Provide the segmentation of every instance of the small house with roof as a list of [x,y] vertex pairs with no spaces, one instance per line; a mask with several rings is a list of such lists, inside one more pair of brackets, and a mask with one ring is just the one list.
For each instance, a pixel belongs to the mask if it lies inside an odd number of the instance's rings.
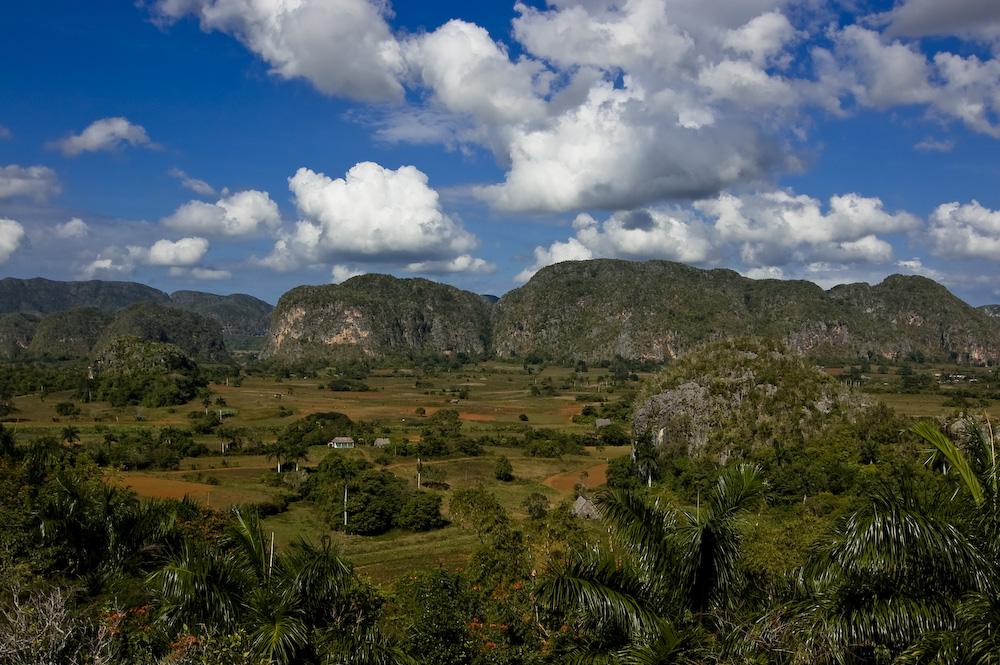
[[572,511],[574,516],[585,519],[600,519],[600,515],[592,501],[584,496],[579,496],[573,504]]
[[335,437],[328,443],[328,447],[337,449],[348,448],[355,448],[355,442],[353,438],[349,437]]

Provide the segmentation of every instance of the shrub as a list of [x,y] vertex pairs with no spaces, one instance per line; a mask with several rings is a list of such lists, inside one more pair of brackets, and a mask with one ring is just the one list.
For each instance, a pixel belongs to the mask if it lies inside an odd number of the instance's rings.
[[502,456],[498,458],[494,471],[496,479],[505,482],[509,482],[515,479],[512,465],[506,456]]

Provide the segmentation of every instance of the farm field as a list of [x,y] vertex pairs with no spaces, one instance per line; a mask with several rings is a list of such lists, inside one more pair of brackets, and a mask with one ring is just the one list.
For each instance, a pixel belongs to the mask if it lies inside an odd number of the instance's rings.
[[[565,433],[597,435],[593,419],[576,418],[586,405],[615,400],[640,384],[633,381],[610,390],[600,367],[577,373],[572,368],[544,367],[541,371],[510,363],[488,362],[430,374],[408,369],[378,370],[363,378],[369,392],[330,391],[331,376],[321,374],[312,378],[244,377],[211,385],[211,398],[169,408],[114,408],[105,403],[80,404],[80,413],[70,418],[57,415],[54,405],[73,400],[69,391],[17,398],[14,426],[23,438],[46,436],[63,438],[71,427],[77,439],[74,445],[115,446],[113,438],[127,432],[189,427],[192,416],[217,411],[225,428],[241,428],[266,448],[292,423],[314,414],[336,412],[370,424],[375,436],[388,438],[392,445],[383,452],[365,444],[345,451],[312,445],[300,467],[314,470],[327,455],[374,462],[405,482],[409,490],[417,487],[417,458],[392,454],[396,448],[419,441],[428,421],[438,409],[457,410],[462,434],[472,439],[517,435],[527,428],[549,428]],[[420,460],[426,469],[433,467],[443,482],[426,489],[442,497],[442,515],[450,517],[449,500],[454,490],[470,487],[488,488],[514,519],[526,520],[525,499],[534,493],[544,496],[552,507],[575,498],[578,486],[592,491],[605,482],[607,462],[630,451],[628,447],[587,447],[586,453],[549,457],[530,456],[521,448],[489,445],[477,457],[456,453],[446,457]],[[329,535],[363,574],[386,584],[412,570],[438,566],[461,567],[477,544],[475,534],[454,524],[425,534],[394,529],[381,536],[349,536],[331,529],[330,517],[309,501],[294,501],[263,521],[280,548],[301,538],[316,541]],[[275,459],[263,454],[221,453],[225,438],[217,433],[194,436],[210,453],[181,459],[176,471],[116,470],[106,474],[110,484],[131,488],[143,497],[189,498],[218,511],[245,504],[264,505],[280,496],[281,488],[261,481],[274,477]],[[916,417],[937,415],[948,411],[946,395],[888,393],[873,395],[902,414]],[[515,480],[501,483],[493,472],[500,455],[510,460]],[[871,373],[869,383],[889,385],[894,375]],[[1000,416],[1000,408],[991,405],[989,412]]]
[[[590,401],[578,401],[577,395],[599,396],[610,401],[621,395],[621,389],[609,393],[597,368],[583,374],[568,368],[547,367],[530,375],[520,364],[486,363],[428,377],[407,369],[375,371],[364,380],[369,392],[339,392],[328,389],[329,376],[308,379],[244,377],[242,381],[211,385],[211,405],[196,401],[170,408],[112,407],[105,403],[80,404],[80,413],[73,417],[57,416],[54,405],[74,399],[69,391],[17,398],[14,426],[22,438],[45,436],[62,438],[71,426],[81,446],[117,445],[107,437],[133,431],[189,427],[190,415],[222,410],[224,427],[245,429],[267,447],[291,423],[316,413],[340,412],[356,423],[364,420],[396,446],[419,440],[428,419],[439,409],[457,410],[464,435],[470,438],[515,435],[528,426],[581,434],[596,433],[594,423],[572,421]],[[424,468],[437,467],[446,484],[429,489],[442,497],[442,515],[449,517],[449,497],[457,488],[487,487],[515,519],[526,519],[524,499],[535,492],[546,497],[552,506],[574,498],[578,483],[592,490],[605,482],[604,470],[609,459],[629,453],[629,447],[588,447],[585,454],[573,454],[555,458],[530,456],[518,448],[486,446],[480,456],[456,455],[422,461]],[[387,583],[410,570],[438,566],[460,567],[476,544],[476,535],[454,524],[425,534],[395,529],[381,536],[349,536],[331,529],[326,516],[309,501],[294,501],[283,511],[266,517],[264,525],[280,548],[301,538],[315,541],[330,535],[363,574]],[[220,511],[239,505],[265,503],[279,494],[279,489],[260,480],[274,475],[275,461],[264,455],[222,454],[223,439],[211,433],[193,437],[211,453],[182,458],[176,470],[109,470],[108,483],[130,488],[143,497],[188,498]],[[299,467],[314,470],[327,455],[372,461],[380,451],[365,445],[340,451],[323,446],[312,446]],[[416,489],[417,458],[393,455],[387,450],[390,459],[378,465]],[[495,478],[494,467],[501,454],[510,460],[516,480],[504,483]],[[553,386],[551,395],[532,395],[532,386]]]

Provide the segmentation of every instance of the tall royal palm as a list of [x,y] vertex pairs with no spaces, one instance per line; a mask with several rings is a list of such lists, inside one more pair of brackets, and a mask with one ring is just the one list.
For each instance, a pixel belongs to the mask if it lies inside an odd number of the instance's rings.
[[758,469],[747,465],[725,469],[703,507],[690,512],[649,504],[638,496],[623,490],[610,490],[597,495],[597,505],[612,534],[614,551],[600,551],[557,568],[553,575],[541,583],[537,596],[543,605],[558,611],[579,608],[594,638],[582,648],[588,657],[600,653],[623,662],[681,662],[698,657],[697,642],[710,631],[709,616],[727,612],[739,583],[743,517],[762,495],[763,488]]

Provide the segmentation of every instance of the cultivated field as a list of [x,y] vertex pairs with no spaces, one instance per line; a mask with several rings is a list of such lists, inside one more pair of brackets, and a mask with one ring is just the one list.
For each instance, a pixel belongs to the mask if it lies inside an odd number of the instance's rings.
[[[333,376],[281,379],[253,377],[213,384],[210,407],[199,401],[172,408],[114,408],[104,403],[80,404],[80,416],[58,417],[55,404],[73,400],[69,392],[16,398],[16,419],[7,422],[24,438],[46,435],[62,438],[68,425],[76,431],[81,446],[106,440],[108,434],[142,428],[188,427],[191,413],[214,409],[224,415],[224,426],[244,428],[265,445],[274,441],[286,425],[316,412],[341,412],[356,422],[365,421],[395,445],[418,440],[428,418],[438,409],[456,409],[461,420],[463,434],[473,438],[516,434],[528,426],[574,433],[595,433],[594,423],[573,420],[590,401],[581,398],[614,400],[639,384],[631,382],[610,391],[600,367],[584,372],[554,367],[528,371],[520,365],[491,362],[429,374],[407,369],[377,371],[363,380],[371,392],[334,392],[326,387]],[[443,496],[443,513],[448,516],[448,499],[455,488],[488,487],[515,518],[525,518],[524,498],[533,493],[545,495],[553,506],[574,497],[578,483],[592,490],[602,484],[608,459],[629,453],[628,447],[588,448],[587,453],[553,458],[527,456],[520,448],[486,447],[481,457],[457,455],[423,462],[444,470],[447,487],[432,489]],[[461,566],[477,543],[475,534],[454,525],[424,534],[396,530],[379,537],[346,536],[331,530],[325,515],[308,501],[298,501],[264,521],[281,546],[301,538],[316,540],[328,534],[336,540],[350,560],[374,579],[388,582],[413,569],[437,566]],[[214,509],[268,501],[278,490],[260,482],[275,463],[263,455],[222,454],[222,439],[213,434],[195,437],[214,451],[212,455],[184,458],[176,471],[110,471],[109,482],[134,489],[140,496],[190,498]],[[943,395],[886,393],[877,396],[898,411],[911,416],[936,415],[948,410]],[[302,467],[315,467],[327,454],[375,460],[377,450],[364,446],[343,451],[314,445]],[[412,487],[416,486],[416,458],[392,456],[381,464]],[[511,460],[516,480],[506,483],[496,480],[493,469],[500,454]],[[870,374],[871,383],[889,385],[893,375]],[[1000,409],[992,405],[990,412],[1000,416]]]

